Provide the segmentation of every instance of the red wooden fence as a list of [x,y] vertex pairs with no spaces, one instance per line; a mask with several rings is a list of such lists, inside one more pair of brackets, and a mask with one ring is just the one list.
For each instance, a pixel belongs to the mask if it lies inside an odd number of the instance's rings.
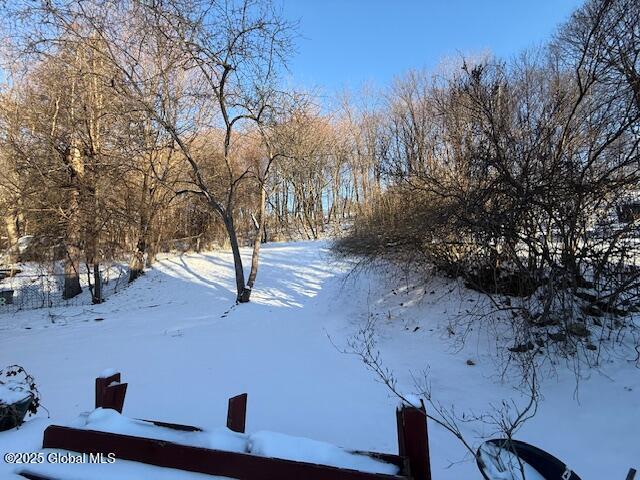
[[[399,455],[370,452],[354,452],[399,466],[399,475],[392,475],[364,472],[348,469],[282,459],[182,445],[154,439],[51,425],[44,431],[43,448],[57,449],[88,453],[115,454],[116,459],[134,461],[153,465],[245,480],[414,480],[431,480],[425,410],[423,403],[420,408],[404,405],[396,410]],[[96,379],[96,407],[111,408],[122,412],[127,385],[120,382],[120,373],[108,377]],[[229,399],[227,422],[227,428],[244,433],[246,421],[247,393]],[[38,474],[36,469],[26,467],[20,473],[23,477],[34,480],[58,480]],[[156,425],[183,431],[198,431],[198,427],[155,421],[151,421]]]

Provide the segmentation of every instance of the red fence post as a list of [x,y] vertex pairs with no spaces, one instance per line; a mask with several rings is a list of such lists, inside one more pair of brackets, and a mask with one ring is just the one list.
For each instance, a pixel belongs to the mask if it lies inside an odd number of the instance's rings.
[[100,408],[98,407],[113,409],[121,413],[123,408],[127,387],[128,384],[124,383],[120,383],[121,379],[121,373],[115,373],[107,377],[98,377],[95,381],[95,407]]
[[246,392],[237,396],[231,397],[228,402],[227,426],[230,430],[241,433],[245,433],[247,398],[248,396]]
[[421,408],[404,404],[396,410],[399,455],[406,458],[408,462],[410,478],[414,480],[431,480],[431,476],[429,452],[426,411],[424,405],[421,400]]

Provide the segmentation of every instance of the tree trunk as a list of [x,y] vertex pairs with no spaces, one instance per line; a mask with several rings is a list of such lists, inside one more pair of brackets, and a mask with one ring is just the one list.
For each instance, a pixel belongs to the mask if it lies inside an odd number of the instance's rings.
[[84,256],[88,265],[93,265],[99,262],[98,253],[99,238],[99,233],[97,225],[97,213],[98,209],[97,204],[96,190],[94,180],[94,174],[84,176],[81,186],[81,194],[80,198],[83,222],[83,234]]
[[146,245],[146,241],[145,236],[140,235],[138,239],[135,252],[134,252],[131,260],[129,265],[130,269],[128,282],[130,283],[134,281],[141,275],[144,273],[145,261]]
[[129,265],[130,269],[128,282],[131,283],[144,273],[145,259],[150,239],[150,225],[151,221],[148,208],[146,195],[148,190],[147,185],[147,175],[145,175],[142,188],[142,195],[140,219],[138,227],[138,236],[135,250],[133,254]]
[[18,241],[19,237],[18,224],[18,217],[15,213],[10,211],[6,217],[5,215],[5,221],[8,238],[8,251],[7,249],[8,257],[8,263],[14,263],[19,261],[19,256]]
[[224,214],[223,220],[228,234],[233,256],[235,273],[237,294],[236,301],[239,303],[245,303],[249,301],[250,292],[246,288],[243,268],[237,236],[231,211]]
[[82,225],[80,200],[81,194],[81,189],[80,185],[84,170],[80,151],[75,142],[71,143],[67,157],[67,161],[70,174],[71,191],[70,192],[68,213],[67,217],[66,254],[64,269],[64,283],[63,298],[68,299],[72,298],[79,294],[82,290],[80,284],[79,268],[81,255],[81,243]]
[[259,217],[256,230],[253,248],[250,274],[248,279],[247,286],[245,290],[246,294],[246,301],[249,301],[250,295],[255,282],[258,270],[260,249],[263,238],[265,223],[266,192],[265,191],[264,186],[261,186],[261,191],[259,207]]
[[97,262],[93,264],[94,286],[92,300],[92,304],[99,304],[103,302],[102,287],[102,281],[98,263]]

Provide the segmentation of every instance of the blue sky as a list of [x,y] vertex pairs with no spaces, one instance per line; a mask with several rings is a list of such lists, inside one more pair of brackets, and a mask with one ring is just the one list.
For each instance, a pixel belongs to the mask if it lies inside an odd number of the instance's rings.
[[392,78],[411,68],[434,68],[443,57],[490,51],[503,58],[510,57],[527,48],[543,43],[582,1],[577,0],[318,0],[281,0],[285,17],[300,21],[297,49],[289,64],[291,84],[308,88],[320,87],[323,93],[330,94],[345,87],[355,87],[364,83],[382,86],[390,82]]

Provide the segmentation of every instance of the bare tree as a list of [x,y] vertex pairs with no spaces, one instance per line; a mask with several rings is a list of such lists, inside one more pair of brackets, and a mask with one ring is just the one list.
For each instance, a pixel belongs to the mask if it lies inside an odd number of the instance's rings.
[[[96,50],[116,71],[110,80],[113,90],[141,109],[170,136],[191,171],[189,185],[179,190],[180,195],[190,193],[201,197],[224,224],[233,254],[236,276],[237,302],[249,301],[250,291],[246,286],[234,215],[236,195],[240,184],[249,174],[249,170],[233,160],[234,136],[240,126],[247,123],[261,124],[275,100],[277,74],[290,41],[290,25],[280,18],[269,2],[256,1],[226,2],[207,1],[187,2],[176,0],[151,4],[144,2],[42,2],[38,14],[77,41],[89,46],[95,36],[106,49]],[[201,136],[208,131],[215,131],[221,134],[205,135],[209,142],[215,142],[215,147],[208,150],[222,157],[223,172],[208,172],[208,167],[216,163],[214,158],[200,158],[193,145],[196,134]],[[162,96],[158,98],[149,85],[159,86]]]

